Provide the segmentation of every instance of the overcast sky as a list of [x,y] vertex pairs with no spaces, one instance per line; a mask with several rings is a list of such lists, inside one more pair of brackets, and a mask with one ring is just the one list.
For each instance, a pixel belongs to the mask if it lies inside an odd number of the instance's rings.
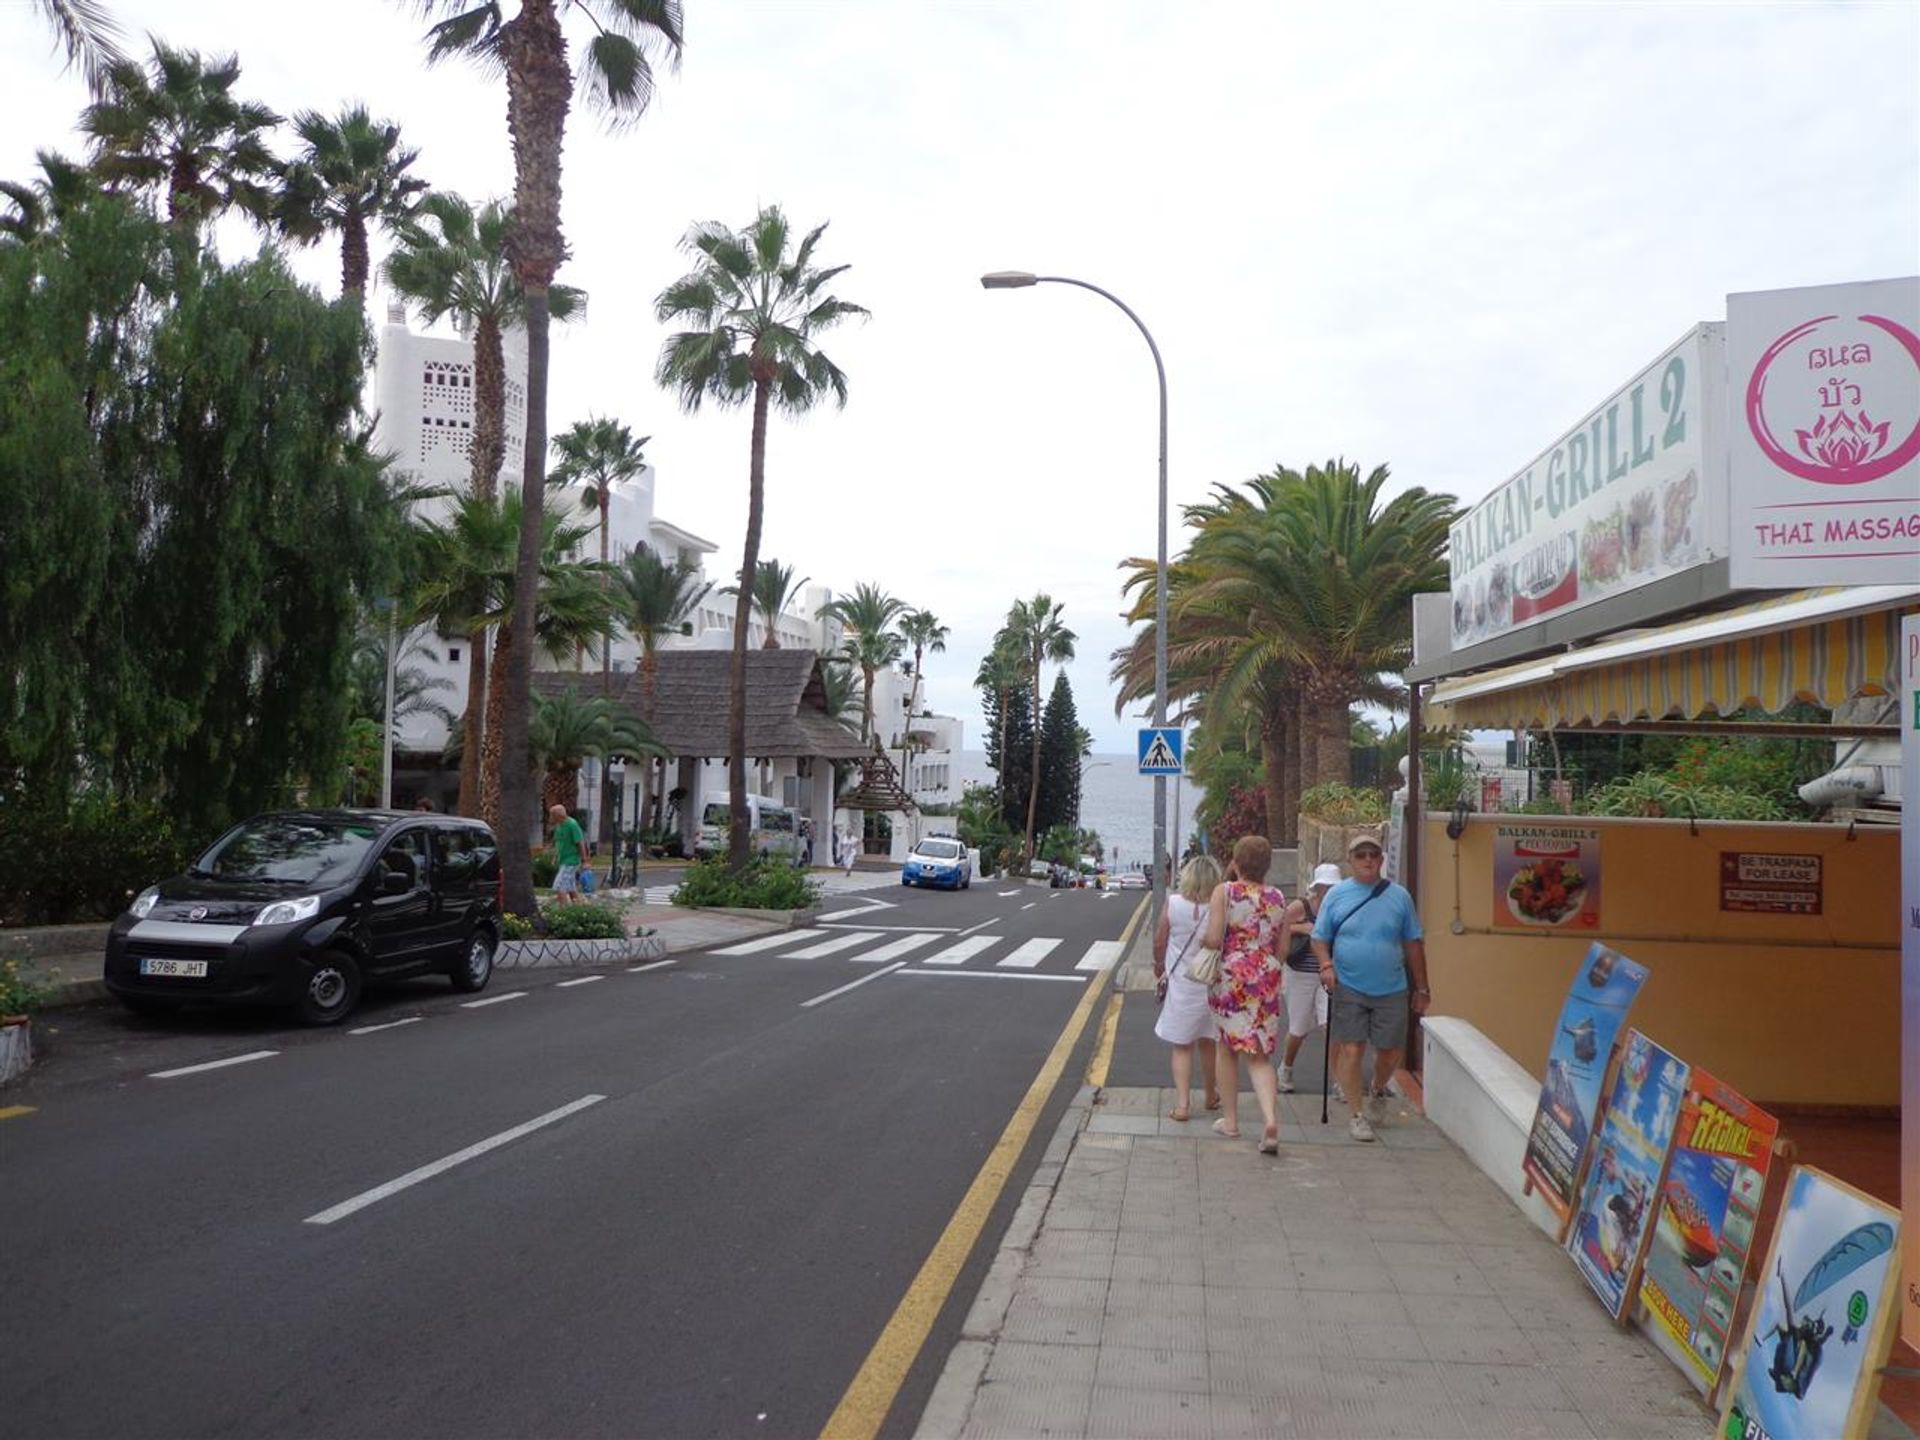
[[[779,202],[798,225],[832,221],[820,258],[850,265],[837,290],[874,314],[824,343],[852,381],[849,407],[772,425],[764,549],[838,591],[867,579],[937,613],[954,631],[948,655],[929,667],[931,702],[981,728],[970,676],[1012,598],[1047,590],[1081,638],[1071,678],[1100,750],[1131,749],[1131,721],[1114,720],[1107,656],[1123,640],[1116,563],[1154,549],[1155,412],[1150,356],[1121,313],[1067,286],[988,294],[976,277],[1002,267],[1078,276],[1117,292],[1154,328],[1170,377],[1173,504],[1199,500],[1213,484],[1338,455],[1473,500],[1504,479],[1697,321],[1723,319],[1725,293],[1913,273],[1920,245],[1920,5],[1209,5],[687,0],[686,58],[639,125],[617,135],[576,114],[565,153],[566,278],[591,292],[590,320],[556,335],[551,425],[612,413],[653,438],[660,515],[720,544],[724,571],[744,528],[748,421],[743,411],[683,415],[651,379],[661,340],[652,298],[688,266],[676,243],[694,220],[744,224],[762,203]],[[312,7],[244,0],[107,0],[130,34],[241,57],[244,93],[285,113],[359,99],[400,123],[427,179],[477,198],[511,191],[502,86],[463,65],[425,71],[415,7],[364,0]],[[26,178],[37,145],[78,150],[69,119],[86,99],[28,0],[0,0],[0,176]],[[335,246],[297,262],[331,296],[339,284]]]

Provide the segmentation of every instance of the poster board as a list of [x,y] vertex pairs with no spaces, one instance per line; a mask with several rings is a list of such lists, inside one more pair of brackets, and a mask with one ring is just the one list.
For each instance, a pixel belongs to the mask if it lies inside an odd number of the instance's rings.
[[1571,1214],[1581,1160],[1588,1147],[1614,1042],[1649,972],[1642,966],[1596,941],[1576,971],[1557,1021],[1537,1108],[1522,1163],[1529,1188],[1536,1191],[1564,1222]]
[[1802,1165],[1793,1167],[1748,1320],[1732,1359],[1733,1371],[1718,1433],[1733,1440],[1859,1440],[1867,1435],[1895,1328],[1900,1215],[1885,1204],[1820,1170]]
[[1716,1385],[1727,1359],[1731,1326],[1750,1261],[1750,1246],[1765,1192],[1778,1128],[1777,1120],[1711,1074],[1695,1068],[1689,1080],[1634,1311],[1635,1322],[1704,1393]]
[[1598,929],[1601,917],[1601,830],[1594,826],[1543,821],[1502,821],[1495,826],[1493,873],[1492,922],[1493,928],[1574,933]]
[[1566,1245],[1576,1267],[1616,1321],[1623,1318],[1646,1251],[1689,1072],[1688,1065],[1637,1030],[1630,1030],[1612,1085]]

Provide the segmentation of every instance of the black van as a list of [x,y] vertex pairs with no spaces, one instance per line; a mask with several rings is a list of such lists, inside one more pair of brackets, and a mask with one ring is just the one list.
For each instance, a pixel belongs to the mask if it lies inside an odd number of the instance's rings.
[[143,891],[109,931],[104,978],[109,991],[137,1012],[162,1014],[192,1002],[288,1005],[309,1025],[333,1025],[354,1009],[364,981],[445,973],[457,991],[479,992],[490,980],[503,912],[503,882],[495,837],[480,821],[429,813],[342,809],[275,812],[238,824],[212,845],[186,873]]

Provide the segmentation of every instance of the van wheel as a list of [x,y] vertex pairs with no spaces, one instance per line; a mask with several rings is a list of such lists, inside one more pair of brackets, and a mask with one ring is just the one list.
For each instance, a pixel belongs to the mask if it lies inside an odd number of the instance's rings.
[[338,1023],[355,1007],[361,990],[361,977],[357,965],[351,957],[338,950],[322,951],[313,959],[311,972],[294,1010],[301,1022],[311,1026],[326,1026]]
[[491,977],[494,960],[494,944],[486,930],[478,930],[471,938],[463,958],[450,973],[452,988],[459,993],[475,993],[485,988]]

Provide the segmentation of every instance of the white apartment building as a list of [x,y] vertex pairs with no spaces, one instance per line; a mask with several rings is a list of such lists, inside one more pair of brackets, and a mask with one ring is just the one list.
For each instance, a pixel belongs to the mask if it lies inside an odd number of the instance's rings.
[[[418,333],[409,328],[404,308],[395,304],[380,329],[375,379],[376,445],[394,456],[394,467],[413,483],[462,492],[469,484],[474,401],[473,347],[467,339]],[[640,544],[693,564],[715,584],[690,616],[690,634],[666,637],[666,646],[724,649],[731,645],[736,600],[718,589],[730,580],[706,575],[706,559],[720,548],[656,513],[657,470],[647,465],[634,477],[611,487],[607,517],[608,559],[618,563]],[[913,682],[903,666],[875,676],[875,728],[900,766],[903,744],[913,741],[905,782],[918,804],[946,804],[958,799],[957,765],[963,723],[954,717],[906,714]],[[834,596],[826,586],[809,585],[792,611],[779,616],[775,637],[779,646],[831,655],[843,641],[839,625],[822,613]],[[414,635],[433,655],[401,649],[402,663],[419,666],[449,684],[432,697],[457,716],[465,710],[468,672],[466,636],[438,636],[426,627]],[[524,445],[526,354],[523,334],[512,329],[505,335],[506,407],[502,488],[519,483]],[[430,764],[448,739],[447,727],[435,717],[420,714],[402,719],[395,749],[417,765]],[[788,762],[759,767],[758,792],[798,804],[802,781]],[[712,760],[700,767],[694,806],[727,795],[726,765]],[[598,833],[599,774],[592,760],[582,772],[582,819],[591,834]],[[597,513],[582,504],[582,486],[548,492],[547,502],[597,526]],[[624,635],[611,644],[611,669],[631,674],[640,660],[638,642]],[[899,856],[917,835],[917,817],[891,816],[889,852]],[[758,648],[766,637],[757,613],[749,626],[748,645]],[[583,557],[600,555],[598,529],[578,547]],[[619,807],[626,824],[636,815],[637,788]],[[598,675],[600,657],[591,654],[576,661],[583,673]],[[450,776],[441,776],[430,793],[450,803]],[[860,816],[836,814],[835,828],[860,825]],[[823,842],[816,849],[824,864],[829,850]],[[426,501],[424,507],[445,507],[447,501]]]

